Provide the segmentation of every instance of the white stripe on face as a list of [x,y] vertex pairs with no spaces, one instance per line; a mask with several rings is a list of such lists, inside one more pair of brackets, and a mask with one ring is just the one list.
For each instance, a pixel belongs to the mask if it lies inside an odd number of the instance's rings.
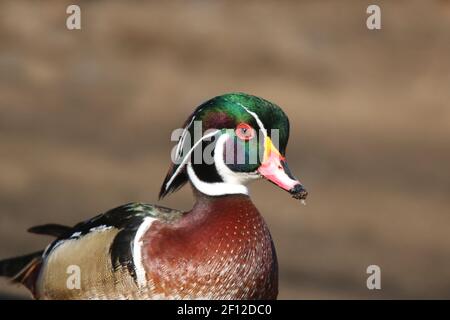
[[195,119],[195,115],[194,115],[188,125],[184,128],[182,133],[178,144],[175,152],[177,156],[177,157],[181,157],[182,153],[182,145],[183,145],[189,129]]
[[[248,189],[241,184],[258,177],[254,174],[250,173],[236,173],[229,169],[225,164],[223,160],[223,156],[218,156],[216,154],[223,155],[223,145],[228,137],[226,135],[222,143],[216,143],[216,149],[219,145],[220,149],[216,150],[214,158],[216,169],[225,182],[223,183],[207,183],[200,180],[195,173],[190,163],[188,163],[191,154],[201,141],[214,135],[221,130],[215,130],[214,132],[205,135],[199,140],[195,144],[187,153],[178,167],[165,186],[165,190],[167,191],[171,184],[188,162],[187,171],[192,183],[197,182],[196,186],[202,193],[204,188],[205,194],[215,195],[224,194],[243,193],[248,194]],[[238,103],[242,108],[254,118],[264,136],[265,141],[267,137],[267,131],[264,126],[258,115],[243,105]],[[175,151],[176,155],[180,156],[181,149],[187,134],[189,128],[192,124],[195,118],[194,115],[189,124],[184,129],[179,142]],[[209,190],[209,188],[217,188],[217,190]],[[223,188],[223,193],[218,189]],[[239,189],[235,187],[239,185]]]
[[[266,145],[268,136],[267,131],[262,122],[256,113],[251,111],[243,105],[242,104],[238,104],[245,110],[251,115],[252,115],[255,120],[260,128],[260,129],[263,134],[264,138],[264,142],[263,145],[265,149],[266,147]],[[265,153],[265,150],[264,151]]]
[[193,169],[191,162],[187,166],[187,172],[190,180],[196,189],[202,193],[211,196],[217,196],[229,194],[248,194],[248,189],[246,186],[239,184],[235,184],[223,182],[219,182],[209,183],[202,181],[198,178]]
[[213,136],[219,132],[221,130],[216,130],[214,131],[209,133],[205,135],[195,143],[193,147],[189,150],[182,161],[165,186],[165,190],[169,190],[168,189],[170,185],[183,168],[189,160],[190,156],[196,147],[204,140]]
[[266,138],[267,136],[267,131],[264,126],[262,122],[256,113],[251,111],[243,105],[241,104],[239,104],[242,108],[254,118],[260,128],[260,129],[263,133]]
[[228,134],[224,134],[218,139],[214,153],[214,162],[216,169],[218,173],[221,177],[224,182],[231,184],[237,185],[241,185],[246,183],[250,180],[256,179],[260,176],[255,172],[234,172],[225,164],[224,159],[224,152],[227,141],[230,137]]
[[241,173],[235,172],[228,168],[224,161],[224,148],[227,141],[230,137],[229,135],[225,133],[218,138],[214,152],[214,162],[217,173],[219,174],[224,182],[205,182],[199,179],[192,167],[191,161],[188,163],[187,170],[190,180],[196,189],[207,195],[213,196],[217,196],[231,194],[248,194],[248,189],[244,184],[252,180],[260,178],[259,174],[255,173]]

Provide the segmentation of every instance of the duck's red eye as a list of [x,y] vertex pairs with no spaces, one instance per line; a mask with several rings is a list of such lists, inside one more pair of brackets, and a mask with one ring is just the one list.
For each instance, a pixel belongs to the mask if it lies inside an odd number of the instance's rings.
[[248,140],[252,139],[255,135],[255,131],[249,124],[245,123],[240,123],[237,127],[235,132],[238,137],[243,140]]

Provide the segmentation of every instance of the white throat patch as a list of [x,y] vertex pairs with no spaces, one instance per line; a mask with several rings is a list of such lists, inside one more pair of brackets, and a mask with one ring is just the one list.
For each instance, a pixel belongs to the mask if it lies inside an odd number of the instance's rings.
[[217,196],[231,194],[243,194],[248,195],[248,188],[244,185],[252,180],[260,178],[257,173],[238,173],[233,171],[225,164],[223,156],[225,144],[230,135],[226,134],[223,134],[217,140],[214,152],[214,162],[217,172],[224,182],[206,182],[199,179],[194,170],[191,162],[188,163],[187,168],[187,172],[190,179],[195,188],[206,195]]

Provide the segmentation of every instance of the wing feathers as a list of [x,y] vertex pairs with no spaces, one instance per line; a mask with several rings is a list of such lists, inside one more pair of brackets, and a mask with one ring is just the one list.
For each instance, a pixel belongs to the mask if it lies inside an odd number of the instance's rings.
[[41,225],[32,227],[27,230],[28,232],[36,234],[53,236],[58,238],[61,237],[66,234],[71,232],[72,228],[67,226],[56,224],[44,224],[46,225]]

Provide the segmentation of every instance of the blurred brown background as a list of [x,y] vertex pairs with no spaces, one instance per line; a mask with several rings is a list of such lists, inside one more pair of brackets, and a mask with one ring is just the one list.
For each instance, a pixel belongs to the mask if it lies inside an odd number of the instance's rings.
[[[117,205],[132,201],[157,202],[157,194],[170,160],[170,132],[181,125],[194,107],[213,96],[232,91],[242,91],[260,96],[279,104],[291,118],[291,130],[288,157],[292,171],[303,180],[311,193],[306,208],[269,183],[259,182],[252,185],[252,197],[269,224],[278,252],[280,268],[280,298],[450,298],[450,107],[450,7],[447,1],[236,1],[183,1],[167,3],[136,1],[4,1],[0,5],[0,259],[43,248],[51,238],[26,234],[27,227],[48,222],[73,224]],[[65,26],[67,4],[80,4],[82,12],[82,31],[68,31]],[[377,3],[382,8],[382,31],[369,31],[365,25],[367,5]],[[370,292],[366,287],[366,267],[372,264],[380,265],[382,273],[382,290]],[[188,187],[161,202],[167,206],[188,210],[193,200]],[[26,298],[26,292],[1,281],[0,293]]]

